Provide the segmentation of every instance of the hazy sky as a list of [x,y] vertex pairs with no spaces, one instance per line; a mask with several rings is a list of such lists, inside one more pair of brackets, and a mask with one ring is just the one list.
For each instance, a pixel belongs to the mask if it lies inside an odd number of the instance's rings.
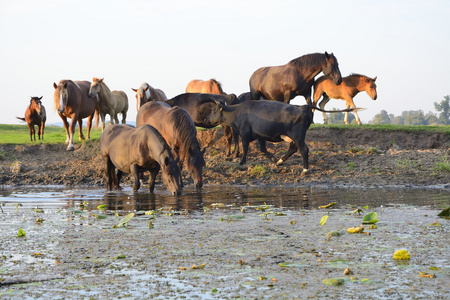
[[[378,98],[375,102],[364,92],[355,97],[355,104],[367,110],[358,113],[365,124],[383,109],[398,116],[403,110],[419,110],[436,113],[433,103],[441,101],[450,91],[450,2],[446,0],[362,1],[236,0],[215,1],[209,0],[176,0],[146,1],[142,0],[108,1],[0,0],[0,124],[23,124],[14,117],[23,116],[31,96],[43,96],[43,102],[47,109],[48,124],[62,121],[53,108],[53,83],[65,79],[92,81],[93,77],[102,77],[111,90],[122,90],[127,93],[130,105],[128,120],[134,121],[136,116],[135,93],[130,89],[139,87],[143,81],[163,90],[169,98],[183,93],[189,80],[215,78],[221,82],[225,92],[239,94],[249,91],[248,80],[258,67],[280,65],[305,54],[326,51],[334,53],[338,59],[342,77],[356,72],[372,77],[377,76]],[[344,100],[331,100],[326,108],[344,108]],[[305,104],[304,97],[296,97],[291,104]],[[314,120],[320,124],[323,118],[317,113]]]

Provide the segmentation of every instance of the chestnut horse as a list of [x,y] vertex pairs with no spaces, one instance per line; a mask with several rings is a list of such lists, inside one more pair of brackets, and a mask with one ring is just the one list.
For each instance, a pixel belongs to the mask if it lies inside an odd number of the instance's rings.
[[[174,160],[171,149],[158,131],[153,127],[146,124],[137,129],[125,124],[117,124],[107,127],[100,137],[100,151],[106,166],[105,170],[107,179],[107,189],[112,191],[113,185],[117,189],[121,189],[119,184],[123,173],[131,173],[134,180],[133,190],[136,191],[140,188],[140,181],[139,177],[142,170],[150,172],[148,189],[153,192],[155,184],[155,180],[159,170],[162,170],[162,181],[172,195],[181,195],[181,179],[180,170],[176,160]],[[117,175],[114,173],[117,167]]]
[[197,132],[194,124],[190,116],[184,109],[177,106],[173,107],[166,103],[159,101],[152,101],[143,105],[138,111],[136,119],[136,126],[138,127],[144,124],[149,124],[156,128],[166,140],[168,144],[180,159],[179,163],[181,168],[185,162],[187,171],[193,180],[197,190],[201,190],[202,186],[202,170],[205,164],[203,153],[200,149],[200,145],[196,136]]
[[[319,104],[319,107],[323,110],[326,104],[329,102],[330,98],[337,99],[341,99],[346,101],[346,108],[356,108],[353,99],[359,92],[366,91],[369,96],[375,101],[377,98],[377,87],[375,83],[377,77],[373,78],[373,79],[364,75],[356,74],[352,74],[343,78],[342,84],[336,85],[329,79],[324,76],[320,77],[315,83],[314,88],[314,105],[316,105],[320,97],[323,96],[323,98]],[[361,125],[359,117],[356,110],[352,111],[355,115],[357,123]],[[324,120],[324,124],[328,124],[328,117],[325,112],[322,112]],[[345,114],[345,124],[348,124],[348,110]]]
[[42,97],[31,97],[30,103],[25,112],[25,118],[15,117],[18,119],[26,122],[29,128],[30,140],[33,141],[33,136],[36,142],[35,133],[36,135],[35,128],[35,124],[38,128],[38,140],[44,139],[44,131],[46,119],[46,111],[44,107],[41,102]]
[[[89,90],[89,97],[98,96],[99,100],[99,112],[101,120],[102,132],[105,127],[105,120],[106,114],[110,114],[110,124],[113,124],[113,118],[115,123],[115,124],[119,124],[118,114],[120,113],[122,116],[122,124],[126,124],[126,119],[128,108],[128,98],[126,94],[122,91],[110,90],[107,85],[103,82],[103,78],[101,79],[94,77]],[[97,118],[96,129],[98,126],[98,120]]]
[[[68,144],[67,150],[74,150],[74,139],[73,137],[76,124],[78,121],[79,129],[79,140],[84,140],[85,138],[82,132],[82,118],[88,118],[87,123],[87,138],[90,139],[90,132],[92,125],[92,120],[95,113],[98,117],[98,97],[89,97],[90,81],[83,81],[61,80],[58,84],[54,83],[53,85],[55,89],[54,96],[54,106],[63,121],[66,132],[67,139],[66,140],[66,144]],[[67,118],[71,119],[70,128]]]
[[251,76],[249,82],[251,95],[251,99],[260,99],[260,97],[270,100],[275,100],[287,103],[292,99],[298,95],[305,97],[307,104],[311,104],[311,89],[314,83],[315,76],[322,72],[328,77],[332,78],[335,84],[339,85],[342,80],[336,57],[332,54],[324,53],[326,54],[317,53],[305,55],[292,60],[288,63],[284,65],[271,67],[262,67],[255,71]]
[[137,112],[141,106],[150,101],[163,101],[167,100],[167,98],[165,94],[162,90],[151,87],[148,83],[145,82],[137,89],[132,88],[133,91],[136,92],[137,106]]
[[224,94],[223,90],[220,83],[216,80],[215,79],[211,79],[206,81],[195,79],[189,82],[186,88],[186,93],[201,93],[220,94]]

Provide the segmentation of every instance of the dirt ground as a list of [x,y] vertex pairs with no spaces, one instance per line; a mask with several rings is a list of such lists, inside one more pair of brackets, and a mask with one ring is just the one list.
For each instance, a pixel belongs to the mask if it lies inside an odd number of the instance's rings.
[[[401,131],[380,131],[356,128],[343,130],[321,127],[308,130],[306,140],[309,150],[310,172],[305,176],[300,176],[302,171],[300,154],[296,153],[281,166],[277,166],[258,151],[256,142],[251,143],[246,165],[241,166],[234,154],[229,157],[225,156],[225,140],[222,129],[198,130],[198,139],[206,150],[205,155],[204,184],[287,185],[352,186],[440,186],[450,189],[450,172],[441,166],[449,166],[450,140],[449,135],[434,133],[409,133]],[[99,141],[87,141],[75,145],[75,150],[71,152],[65,150],[65,145],[38,144],[34,145],[0,145],[0,185],[16,186],[27,185],[103,186],[105,182],[103,171],[104,167],[99,152]],[[268,149],[278,160],[288,148],[288,143],[268,144]],[[130,177],[125,177],[122,185],[131,185]],[[184,179],[187,184],[192,184],[191,179],[184,174]]]

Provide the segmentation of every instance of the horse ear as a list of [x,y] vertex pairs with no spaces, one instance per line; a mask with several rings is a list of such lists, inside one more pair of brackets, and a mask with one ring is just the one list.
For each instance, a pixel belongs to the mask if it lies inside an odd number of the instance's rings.
[[40,100],[44,97],[42,96],[38,99]]
[[142,90],[147,91],[149,87],[149,86],[148,85]]
[[57,89],[57,85],[54,81],[53,86],[56,90]]
[[139,89],[130,88],[135,92],[139,91],[137,90]]
[[68,81],[64,82],[64,88],[67,88],[67,82]]
[[329,54],[325,51],[325,56],[328,60],[329,57]]
[[376,81],[377,77],[376,75],[373,79],[374,83]]

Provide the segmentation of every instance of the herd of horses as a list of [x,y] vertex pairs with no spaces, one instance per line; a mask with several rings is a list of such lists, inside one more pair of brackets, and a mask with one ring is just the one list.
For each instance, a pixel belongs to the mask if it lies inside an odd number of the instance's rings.
[[[234,139],[234,153],[239,156],[239,138],[242,142],[243,154],[239,164],[245,164],[250,141],[258,140],[260,151],[279,165],[299,149],[303,162],[303,174],[308,171],[308,148],[305,143],[306,132],[313,120],[313,110],[322,111],[325,124],[327,119],[326,112],[345,112],[345,123],[348,119],[348,111],[355,114],[357,122],[361,125],[353,99],[360,91],[365,91],[374,101],[377,97],[375,79],[354,73],[347,77],[341,77],[337,57],[326,52],[303,55],[282,66],[262,67],[255,71],[249,79],[250,91],[239,95],[225,93],[219,82],[213,79],[205,81],[193,80],[186,86],[186,92],[171,99],[161,90],[144,83],[137,89],[131,88],[136,94],[136,127],[125,125],[128,108],[128,98],[123,91],[111,91],[101,78],[93,78],[92,82],[84,81],[61,80],[58,84],[54,83],[54,107],[63,121],[66,133],[67,150],[73,150],[75,126],[79,124],[79,140],[85,139],[82,130],[82,120],[87,118],[87,136],[89,140],[93,119],[101,120],[102,134],[100,140],[100,151],[105,163],[105,172],[107,180],[107,189],[120,188],[120,180],[123,173],[131,173],[134,179],[133,191],[139,190],[142,171],[149,171],[149,191],[153,191],[157,174],[161,169],[163,183],[172,194],[181,194],[183,183],[180,170],[184,167],[199,191],[202,187],[202,175],[205,164],[201,148],[196,136],[196,127],[211,128],[222,125],[227,143],[226,154],[231,156],[231,145]],[[38,139],[44,138],[46,114],[40,98],[33,96],[23,118],[18,118],[28,123],[31,140],[35,139],[34,125],[38,125]],[[289,150],[278,162],[266,149],[266,142],[290,142]],[[325,111],[324,107],[331,98],[346,100],[346,109],[338,111]],[[289,105],[290,100],[299,95],[305,98],[306,106]],[[110,126],[106,126],[106,115],[110,116]],[[117,114],[122,114],[121,125]],[[316,79],[320,72],[325,75]]]

